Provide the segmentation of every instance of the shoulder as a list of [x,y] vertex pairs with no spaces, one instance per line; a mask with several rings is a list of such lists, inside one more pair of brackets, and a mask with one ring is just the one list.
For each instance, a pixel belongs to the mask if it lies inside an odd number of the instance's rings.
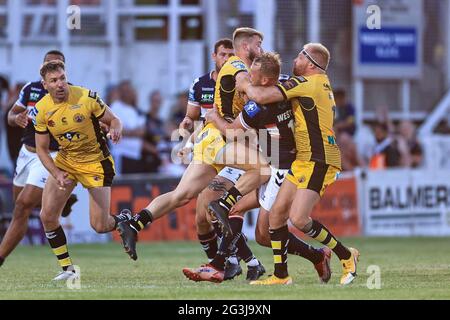
[[286,90],[290,90],[300,85],[308,82],[308,79],[304,77],[300,76],[292,76],[282,81],[281,80],[279,85],[283,87]]
[[49,94],[47,93],[45,96],[36,103],[35,108],[39,110],[44,110],[44,109],[49,107],[49,106],[53,105],[53,102]]
[[244,62],[240,59],[236,57],[231,57],[229,60],[232,67],[237,70],[243,70],[247,71],[247,68]]

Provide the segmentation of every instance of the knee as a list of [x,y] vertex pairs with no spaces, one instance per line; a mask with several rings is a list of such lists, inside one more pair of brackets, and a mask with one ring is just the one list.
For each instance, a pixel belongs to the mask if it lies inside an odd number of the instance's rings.
[[310,217],[296,216],[292,216],[294,217],[290,217],[290,219],[294,226],[300,230],[304,232],[310,224],[312,220],[311,219]]
[[14,213],[14,219],[28,219],[29,216],[32,210],[35,206],[34,204],[27,200],[19,198],[17,200],[15,204]]
[[46,226],[52,225],[56,223],[58,223],[58,218],[46,211],[47,210],[42,209],[40,213],[40,218],[43,225]]

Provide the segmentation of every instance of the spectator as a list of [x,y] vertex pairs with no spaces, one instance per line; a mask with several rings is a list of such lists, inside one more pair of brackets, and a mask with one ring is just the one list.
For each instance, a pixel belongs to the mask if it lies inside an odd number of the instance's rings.
[[398,130],[399,136],[399,140],[402,141],[406,148],[406,150],[409,154],[409,166],[413,168],[421,167],[423,160],[423,151],[420,143],[417,138],[415,125],[410,121],[404,120],[399,123]]
[[149,100],[150,104],[148,111],[145,115],[145,131],[144,140],[147,146],[142,153],[142,158],[145,163],[146,171],[149,172],[158,172],[158,167],[160,166],[161,162],[160,156],[157,149],[157,146],[164,137],[164,131],[163,127],[164,125],[163,121],[159,118],[159,112],[162,105],[162,98],[161,94],[158,90],[154,90],[156,91],[151,92]]
[[334,95],[336,106],[336,117],[334,125],[334,128],[337,135],[344,132],[352,136],[354,135],[356,130],[355,119],[355,110],[352,104],[348,103],[346,99],[346,92],[341,89],[334,91]]
[[171,109],[171,114],[170,121],[174,122],[175,124],[179,124],[184,118],[186,114],[186,107],[188,103],[188,92],[182,92],[177,95],[177,100],[175,104]]
[[402,162],[402,156],[398,147],[398,144],[396,140],[392,138],[388,131],[388,127],[386,123],[376,122],[373,129],[374,131],[376,142],[369,165],[371,169],[383,169],[393,167],[397,167],[401,166]]
[[363,165],[363,163],[359,156],[358,151],[356,145],[351,136],[347,132],[343,132],[338,135],[337,139],[341,153],[341,157],[342,169],[344,171],[350,171],[354,169]]
[[116,164],[117,173],[121,174],[136,173],[140,173],[145,171],[141,157],[143,148],[144,148],[143,138],[145,134],[145,118],[139,114],[136,103],[137,99],[136,92],[129,81],[124,81],[119,84],[118,88],[119,100],[112,103],[111,108],[114,113],[120,118],[123,124],[123,138],[119,144],[113,146],[112,151]]

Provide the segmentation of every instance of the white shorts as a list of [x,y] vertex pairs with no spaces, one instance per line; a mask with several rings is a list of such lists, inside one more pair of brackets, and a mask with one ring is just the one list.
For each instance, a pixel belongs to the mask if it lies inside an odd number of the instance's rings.
[[224,167],[218,174],[218,176],[220,176],[229,180],[235,184],[236,184],[239,179],[245,172],[245,171],[236,168],[230,167]]
[[268,182],[262,185],[259,189],[259,202],[261,207],[267,211],[270,211],[272,206],[274,203],[278,193],[284,180],[288,173],[289,169],[278,169],[271,167],[271,176]]
[[[23,187],[28,184],[38,187],[43,189],[47,180],[49,174],[44,166],[41,162],[37,154],[29,151],[25,148],[25,144],[21,148],[17,161],[16,169],[15,170],[13,184],[18,187]],[[51,153],[52,159],[56,157],[57,152]]]

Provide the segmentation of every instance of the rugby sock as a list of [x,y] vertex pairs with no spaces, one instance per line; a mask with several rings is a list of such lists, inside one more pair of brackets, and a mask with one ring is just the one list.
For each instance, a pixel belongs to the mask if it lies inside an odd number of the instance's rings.
[[233,234],[227,237],[223,237],[221,242],[217,253],[213,260],[210,264],[217,270],[223,271],[224,269],[226,257],[229,256],[232,251],[237,244],[239,238],[242,238],[241,229],[242,231],[243,218],[239,216],[232,216],[229,220],[231,229]]
[[220,203],[229,210],[242,198],[242,194],[234,187],[231,187],[219,200]]
[[3,257],[0,257],[0,266],[2,266],[5,260]]
[[306,228],[303,232],[307,235],[325,245],[331,249],[338,257],[341,260],[348,260],[351,256],[351,252],[344,246],[343,246],[341,242],[336,239],[330,231],[319,222],[314,219],[311,224],[308,226]]
[[218,250],[217,240],[217,236],[215,231],[214,230],[205,235],[202,235],[198,234],[198,238],[203,249],[210,260],[214,259],[215,256]]
[[273,250],[274,262],[274,275],[279,278],[284,278],[288,277],[287,254],[287,250],[289,243],[289,231],[287,225],[277,229],[273,230],[269,230],[270,235],[271,239],[271,245]]
[[56,230],[45,233],[49,243],[53,251],[56,256],[61,267],[65,271],[72,265],[72,261],[69,255],[67,244],[67,240],[64,231],[60,225]]
[[152,215],[150,211],[146,209],[143,209],[130,220],[130,225],[138,232],[145,228],[146,225],[152,223],[153,219]]
[[211,222],[216,234],[217,234],[218,238],[222,238],[223,234],[221,229],[220,224],[218,220],[213,220],[215,221],[211,221]]
[[233,229],[233,234],[239,235],[239,239],[238,237],[236,243],[237,250],[237,254],[245,263],[249,263],[251,260],[255,258],[255,257],[252,252],[248,245],[244,235],[241,233],[242,229],[243,222],[243,218],[239,216],[231,216],[229,222],[230,220],[230,224],[232,231]]
[[323,258],[323,255],[321,251],[309,245],[297,237],[293,234],[289,232],[289,236],[288,253],[291,254],[300,256],[312,262],[314,265],[321,262]]

